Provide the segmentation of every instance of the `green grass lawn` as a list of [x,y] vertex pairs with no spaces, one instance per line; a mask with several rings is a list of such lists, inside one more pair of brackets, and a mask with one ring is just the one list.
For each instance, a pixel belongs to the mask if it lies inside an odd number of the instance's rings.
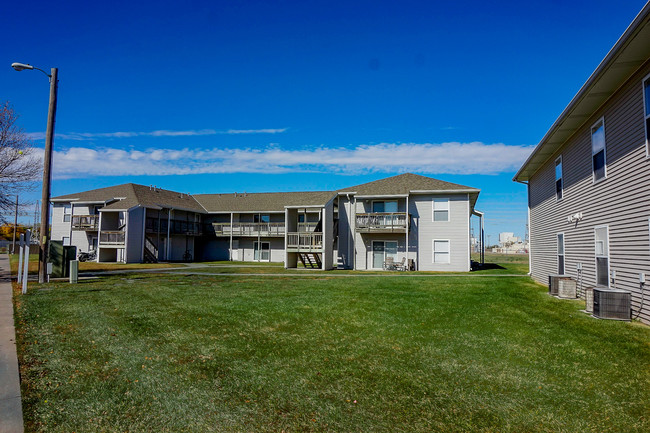
[[15,294],[17,333],[27,431],[82,432],[111,431],[210,431],[456,432],[650,432],[650,329],[640,324],[597,320],[579,312],[583,303],[549,298],[544,287],[525,277],[331,277],[322,272],[313,278],[200,275],[195,276],[132,274],[85,281],[74,286],[66,283],[31,284],[28,295]]

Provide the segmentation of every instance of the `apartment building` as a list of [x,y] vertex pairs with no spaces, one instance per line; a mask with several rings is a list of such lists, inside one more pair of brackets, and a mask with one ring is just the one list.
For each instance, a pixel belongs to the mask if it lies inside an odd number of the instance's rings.
[[81,251],[97,250],[97,261],[104,262],[211,261],[283,262],[287,268],[302,266],[323,269],[337,268],[366,270],[387,268],[438,271],[470,271],[470,217],[481,214],[473,210],[480,190],[423,176],[407,173],[335,191],[204,194],[190,195],[149,186],[126,184],[52,198],[52,239],[76,246]]
[[631,292],[632,313],[646,323],[650,323],[650,299],[645,299],[643,278],[650,273],[650,111],[650,2],[642,10],[558,118],[514,177],[515,181],[527,184],[530,227],[530,257],[532,278],[547,284],[549,275],[558,274],[569,275],[580,282],[579,288],[598,287],[622,289]]

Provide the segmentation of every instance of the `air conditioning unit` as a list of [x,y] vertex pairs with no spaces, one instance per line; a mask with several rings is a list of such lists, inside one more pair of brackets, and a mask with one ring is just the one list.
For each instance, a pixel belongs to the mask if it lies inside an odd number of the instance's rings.
[[577,299],[577,288],[576,281],[572,278],[568,278],[559,278],[557,282],[558,290],[557,297],[565,299]]
[[602,319],[631,320],[631,292],[622,290],[599,287],[593,288],[593,316]]
[[567,275],[549,275],[549,291],[548,293],[553,296],[558,296],[559,292],[559,282],[564,279],[571,279],[571,277]]

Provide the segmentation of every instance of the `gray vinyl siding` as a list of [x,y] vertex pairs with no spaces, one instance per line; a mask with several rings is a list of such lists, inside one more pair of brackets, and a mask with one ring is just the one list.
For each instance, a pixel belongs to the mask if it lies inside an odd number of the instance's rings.
[[[417,260],[418,270],[425,271],[460,271],[465,272],[470,270],[469,247],[469,199],[467,194],[457,194],[453,195],[411,195],[409,208],[415,227],[417,251]],[[433,263],[433,240],[449,240],[450,254],[450,263],[446,264]],[[439,198],[449,198],[449,221],[445,222],[439,221],[433,221],[433,200]]]
[[332,200],[322,209],[322,220],[323,244],[322,263],[323,269],[329,270],[333,268],[333,256],[334,234],[333,230],[334,228],[334,213],[333,211],[334,205]]
[[57,204],[59,203],[53,205],[52,209],[51,222],[51,236],[52,240],[62,240],[65,235],[65,237],[70,236],[71,222],[63,222],[64,204]]
[[127,217],[127,225],[126,229],[127,233],[126,238],[126,263],[137,263],[142,262],[143,242],[143,225],[145,214],[145,209],[139,207],[128,212]]
[[[577,278],[577,264],[581,262],[583,269],[583,288],[595,286],[595,243],[594,226],[607,225],[609,229],[610,270],[617,270],[616,288],[632,291],[632,308],[636,312],[641,300],[638,278],[639,271],[650,275],[650,236],[649,229],[650,207],[650,160],[646,158],[642,80],[650,71],[650,63],[646,63],[632,78],[565,143],[529,181],[529,201],[531,212],[530,236],[532,260],[531,272],[535,280],[547,285],[548,275],[557,273],[556,244],[556,233],[565,232],[565,273]],[[596,183],[592,182],[591,126],[602,116],[605,122],[607,178]],[[560,154],[563,159],[563,172],[564,190],[563,199],[558,202],[555,195],[555,160]],[[647,299],[640,319],[650,324],[650,303]],[[576,223],[569,223],[566,217],[582,211],[583,219]]]

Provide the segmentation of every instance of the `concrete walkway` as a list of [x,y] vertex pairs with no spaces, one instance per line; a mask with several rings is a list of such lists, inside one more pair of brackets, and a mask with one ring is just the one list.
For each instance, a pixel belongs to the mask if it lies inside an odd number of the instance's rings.
[[11,278],[8,255],[2,254],[0,258],[0,433],[24,432],[22,412],[18,361],[16,351],[12,297]]

